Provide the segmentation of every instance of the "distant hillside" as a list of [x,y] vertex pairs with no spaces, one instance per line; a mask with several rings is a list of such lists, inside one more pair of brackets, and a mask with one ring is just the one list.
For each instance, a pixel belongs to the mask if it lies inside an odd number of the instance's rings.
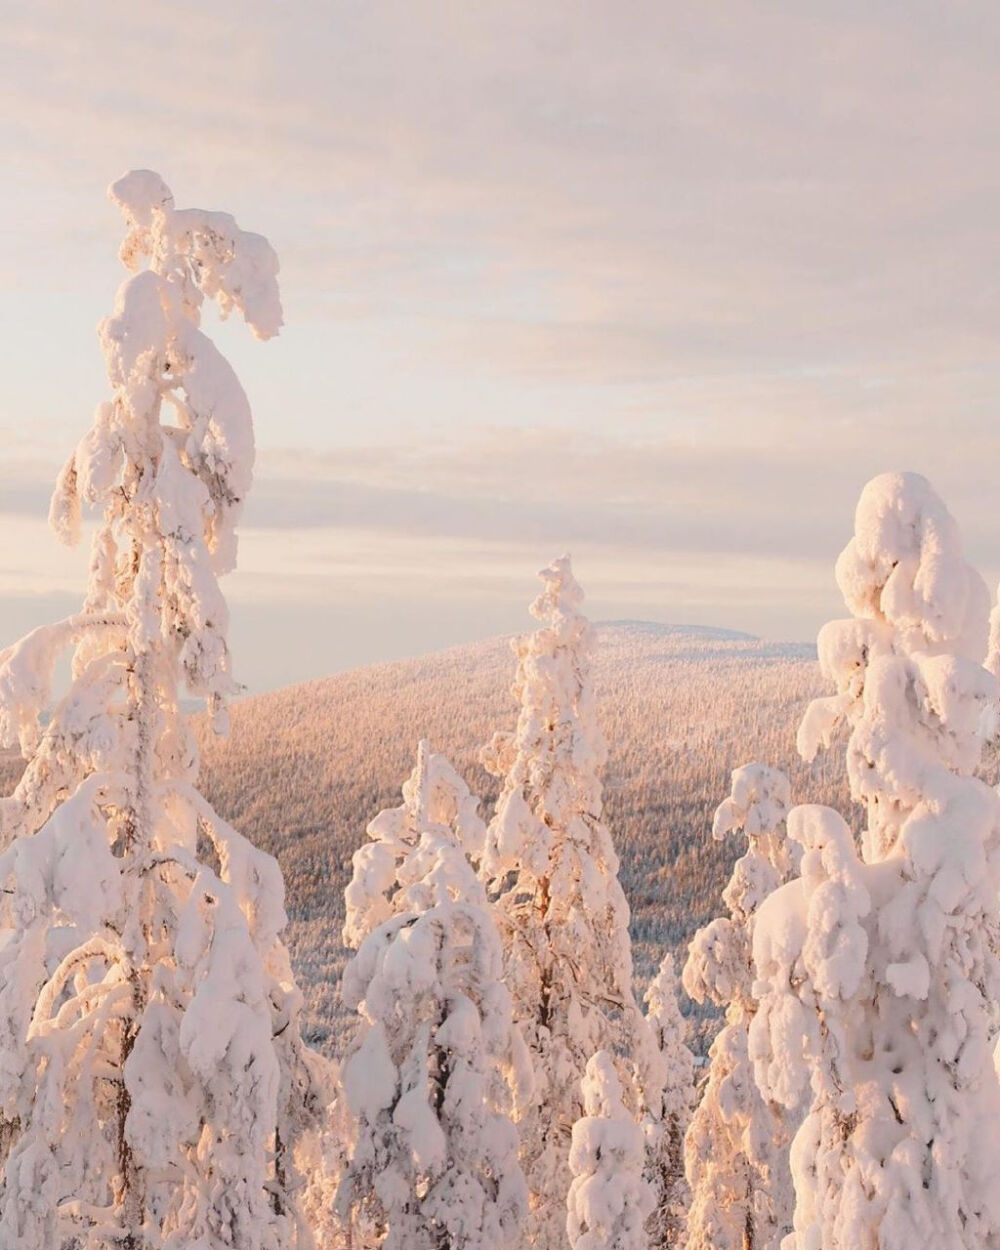
[[[495,729],[513,727],[517,711],[509,691],[515,666],[508,639],[497,639],[410,661],[379,665],[241,701],[233,709],[231,738],[221,743],[204,735],[204,790],[223,814],[279,858],[286,876],[293,957],[307,997],[311,1029],[317,1040],[328,1041],[343,956],[339,938],[351,853],[363,841],[366,824],[381,807],[396,804],[421,735],[451,757],[490,811],[497,785],[478,764],[477,751]],[[729,770],[755,758],[790,768],[795,798],[845,803],[837,766],[805,767],[794,759],[794,734],[805,700],[823,689],[811,646],[769,644],[730,632],[617,621],[600,627],[595,669],[601,712],[611,751],[605,784],[607,818],[623,861],[622,880],[632,906],[638,971],[644,980],[666,946],[677,948],[716,910],[735,847],[712,843],[709,832],[714,807],[728,791]]]
[[[510,691],[515,666],[509,639],[497,639],[413,660],[379,665],[243,700],[233,706],[231,738],[214,740],[199,721],[204,754],[203,789],[224,816],[279,858],[286,878],[292,954],[307,1000],[309,1030],[314,1040],[335,1048],[336,989],[345,956],[340,944],[344,890],[353,850],[364,841],[366,824],[381,807],[398,804],[400,785],[411,769],[420,736],[451,757],[490,812],[498,786],[479,765],[476,752],[497,728],[512,728],[517,712]],[[606,815],[622,860],[622,880],[632,907],[637,969],[643,983],[667,946],[680,952],[694,928],[714,915],[737,846],[712,842],[710,828],[714,807],[727,794],[731,769],[756,758],[789,770],[795,800],[831,803],[851,815],[838,752],[808,768],[795,757],[794,736],[804,703],[824,689],[811,646],[770,644],[730,631],[623,621],[599,626],[595,671],[602,719],[611,750],[605,781]],[[8,792],[20,770],[19,760],[0,760],[0,786]]]

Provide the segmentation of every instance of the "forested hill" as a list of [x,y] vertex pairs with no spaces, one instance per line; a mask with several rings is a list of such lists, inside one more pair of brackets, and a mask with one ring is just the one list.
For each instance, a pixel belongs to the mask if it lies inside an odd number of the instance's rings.
[[[451,757],[490,813],[498,785],[478,763],[478,749],[496,730],[513,728],[517,711],[510,690],[516,664],[508,640],[501,638],[413,660],[378,665],[239,701],[232,708],[232,733],[227,740],[213,739],[199,721],[204,753],[202,788],[224,816],[279,858],[285,875],[293,959],[308,1003],[308,1026],[313,1039],[335,1047],[331,1027],[336,1011],[336,988],[344,959],[339,937],[352,852],[364,840],[366,824],[381,807],[398,804],[400,785],[411,769],[420,736]],[[611,751],[605,779],[606,816],[622,861],[622,879],[632,907],[637,969],[643,983],[666,946],[679,950],[695,928],[720,910],[719,896],[737,847],[711,841],[710,826],[715,805],[728,793],[730,769],[756,759],[789,771],[794,801],[830,802],[851,818],[840,751],[807,767],[794,754],[795,731],[806,700],[825,689],[810,646],[766,643],[731,631],[618,621],[599,626],[595,668],[600,712]],[[9,758],[1,762],[3,792],[12,788],[20,764]]]
[[[224,815],[280,858],[287,884],[293,956],[308,1002],[312,1035],[327,1042],[343,958],[339,938],[351,853],[364,840],[366,824],[381,807],[396,804],[421,736],[449,755],[490,812],[497,785],[477,762],[478,748],[498,729],[512,728],[517,714],[510,690],[515,664],[508,639],[497,639],[409,661],[383,664],[241,701],[234,708],[228,741],[205,740],[203,789]],[[638,970],[644,979],[666,945],[677,947],[716,909],[735,847],[713,843],[709,832],[714,806],[728,791],[730,769],[755,758],[791,769],[794,799],[845,803],[838,765],[807,768],[794,759],[794,735],[804,701],[824,688],[810,646],[768,644],[734,632],[619,621],[599,627],[595,669],[600,709],[611,751],[606,776],[606,815],[621,857],[623,883],[632,905]]]

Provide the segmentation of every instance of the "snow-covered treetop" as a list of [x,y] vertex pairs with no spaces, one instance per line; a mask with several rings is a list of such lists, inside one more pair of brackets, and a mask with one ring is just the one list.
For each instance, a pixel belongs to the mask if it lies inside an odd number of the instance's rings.
[[[584,593],[572,573],[570,558],[564,554],[538,573],[546,585],[529,609],[543,627],[514,641],[518,664],[513,693],[521,708],[514,734],[497,733],[483,754],[483,763],[491,773],[505,778],[505,794],[492,827],[485,860],[489,873],[500,874],[523,857],[525,864],[538,874],[545,872],[551,847],[550,827],[570,830],[582,812],[599,818],[602,792],[597,772],[606,760],[607,749],[597,721],[590,670],[593,629],[580,610]],[[534,798],[533,819],[526,811],[525,791]]]
[[733,771],[731,794],[718,806],[713,822],[712,835],[717,841],[736,831],[747,835],[748,851],[738,859],[722,896],[730,915],[718,917],[694,934],[683,973],[685,991],[698,1002],[710,1000],[726,1007],[737,998],[752,1013],[750,954],[754,916],[759,906],[791,872],[796,861],[783,831],[790,800],[789,781],[782,771],[760,763],[751,763]]
[[343,941],[356,949],[370,932],[394,915],[424,911],[439,902],[458,901],[477,904],[485,902],[485,892],[470,861],[481,857],[486,829],[478,811],[478,801],[444,755],[432,753],[426,740],[419,743],[416,767],[402,787],[403,804],[378,813],[366,829],[370,840],[353,855],[353,876],[345,891],[346,913]]
[[611,1118],[622,1114],[624,1110],[622,1102],[622,1087],[611,1055],[605,1051],[599,1051],[587,1063],[584,1077],[581,1084],[585,1114],[590,1117]]
[[[88,772],[106,767],[118,747],[135,730],[116,698],[143,656],[150,670],[141,677],[151,715],[157,705],[160,762],[177,775],[192,777],[196,753],[189,733],[176,714],[177,681],[208,703],[218,729],[225,728],[225,701],[235,690],[227,643],[228,609],[216,579],[236,562],[235,526],[252,477],[254,449],[250,406],[234,371],[199,327],[203,299],[215,299],[224,314],[236,307],[259,338],[275,334],[281,323],[276,256],[264,238],[240,230],[229,215],[176,208],[163,180],[149,171],[134,171],[114,184],[109,196],[123,210],[129,230],[121,255],[132,272],[117,292],[114,312],[98,329],[113,394],[98,406],[91,426],[59,475],[49,516],[60,539],[71,544],[80,538],[82,506],[98,507],[103,514],[93,540],[87,595],[81,612],[63,622],[37,630],[0,654],[0,742],[18,746],[30,762],[16,794],[0,811],[4,828],[26,818],[35,828],[47,817],[59,792],[71,791]],[[65,650],[73,650],[73,689],[55,708],[41,735],[41,715],[51,708],[54,665]]]
[[647,1243],[643,1225],[653,1206],[653,1188],[642,1178],[643,1140],[642,1131],[623,1105],[621,1085],[612,1056],[602,1049],[589,1058],[581,1085],[585,1115],[573,1125],[569,1161],[574,1178],[568,1192],[566,1229],[572,1250],[641,1250]]
[[224,317],[236,308],[257,338],[266,339],[276,335],[284,322],[277,284],[278,258],[265,237],[239,228],[231,214],[197,209],[176,210],[173,195],[157,173],[147,170],[131,171],[111,185],[108,196],[121,208],[129,229],[119,254],[127,269],[137,272],[146,258],[151,268],[181,286],[187,306],[196,313],[205,297],[216,300]]
[[[224,314],[237,307],[259,338],[275,334],[281,322],[276,255],[261,236],[241,231],[227,214],[175,209],[170,192],[156,173],[135,170],[114,184],[109,195],[123,211],[129,229],[121,257],[133,272],[118,289],[114,312],[98,329],[113,395],[96,409],[93,423],[60,474],[49,514],[55,532],[69,544],[80,539],[82,506],[95,506],[104,512],[93,540],[87,595],[81,612],[63,622],[36,630],[0,655],[0,742],[18,746],[30,762],[14,799],[4,803],[1,823],[8,829],[23,818],[36,827],[47,817],[59,792],[71,791],[87,773],[107,766],[119,744],[135,731],[116,698],[142,657],[150,657],[142,681],[150,707],[157,705],[160,762],[176,775],[192,777],[196,751],[174,703],[178,677],[189,693],[206,698],[219,730],[225,727],[225,701],[235,690],[227,645],[228,609],[216,579],[235,562],[235,526],[253,473],[253,430],[248,400],[232,368],[198,326],[203,299],[215,299]],[[54,665],[65,650],[73,649],[73,689],[55,708],[41,733],[41,715],[51,708]]]
[[[277,256],[264,237],[240,230],[231,215],[194,209],[178,210],[166,185],[152,171],[133,171],[114,183],[108,193],[124,214],[129,229],[119,254],[132,275],[119,289],[114,315],[102,322],[100,336],[114,393],[112,401],[98,406],[94,424],[63,471],[51,508],[52,525],[66,542],[79,538],[80,504],[107,504],[121,490],[137,503],[148,496],[164,510],[163,529],[189,541],[188,532],[203,539],[207,566],[218,574],[228,571],[235,562],[234,526],[253,471],[253,436],[249,404],[234,371],[199,328],[203,300],[214,300],[224,316],[236,308],[257,338],[271,338],[282,325]],[[139,448],[156,462],[156,479],[131,483],[129,465]],[[184,597],[193,600],[204,594],[204,572],[190,567],[182,572],[192,583]],[[175,424],[161,423],[160,402],[166,402]],[[214,604],[205,604],[200,615],[210,620]]]
[[790,788],[787,776],[781,770],[759,763],[752,763],[733,770],[731,777],[731,794],[717,807],[713,820],[712,833],[715,840],[723,840],[729,833],[741,830],[751,839],[761,836],[773,836],[785,819],[790,805]]
[[717,808],[713,821],[712,838],[721,840],[731,833],[743,832],[748,842],[748,853],[737,861],[731,879],[723,893],[723,900],[740,924],[752,917],[758,906],[795,865],[797,857],[785,836],[784,824],[790,805],[790,785],[787,777],[781,770],[759,763],[751,763],[733,771],[731,777],[731,794]]
[[657,973],[648,986],[644,998],[647,1023],[652,1044],[651,1080],[644,1080],[646,1105],[655,1120],[662,1121],[673,1115],[684,1118],[689,1114],[694,1091],[694,1059],[685,1042],[688,1026],[678,1004],[678,979],[672,954],[668,952],[663,958]]
[[854,619],[830,622],[819,632],[818,649],[822,672],[836,685],[836,694],[810,703],[798,732],[799,752],[808,760],[830,743],[837,728],[845,719],[852,729],[847,760],[853,796],[870,806],[865,858],[880,857],[894,842],[902,813],[926,791],[930,773],[944,766],[961,775],[971,774],[978,765],[996,701],[996,681],[981,665],[987,644],[989,596],[980,575],[964,560],[956,524],[925,478],[910,472],[878,476],[863,489],[856,514],[854,535],[837,562],[837,579]]
[[989,600],[986,588],[979,574],[964,560],[958,526],[925,477],[912,472],[892,472],[873,478],[863,489],[855,513],[855,534],[836,562],[836,579],[847,605],[856,618],[888,624],[898,633],[902,649],[933,654],[944,651],[981,662],[986,648],[985,618]]

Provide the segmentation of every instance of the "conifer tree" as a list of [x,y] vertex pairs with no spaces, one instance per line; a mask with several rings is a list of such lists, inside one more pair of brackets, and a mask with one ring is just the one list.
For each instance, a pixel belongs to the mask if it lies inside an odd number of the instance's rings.
[[545,587],[530,609],[542,627],[514,644],[518,662],[514,693],[521,706],[513,734],[497,734],[484,753],[484,764],[504,781],[496,812],[488,828],[483,867],[504,943],[505,979],[514,1000],[515,1020],[529,1050],[535,1074],[535,1095],[520,1117],[522,1160],[531,1193],[532,1216],[530,1238],[535,1250],[564,1248],[570,1133],[582,1113],[580,1083],[589,1058],[601,1048],[617,1056],[632,1113],[639,1118],[641,1100],[634,1075],[644,1047],[645,1023],[634,998],[628,908],[618,878],[618,859],[602,817],[602,790],[599,774],[607,753],[597,722],[590,666],[592,629],[580,611],[583,595],[565,555],[540,572]]
[[[234,685],[226,640],[227,608],[217,581],[235,562],[235,524],[252,477],[253,441],[249,405],[235,374],[198,325],[204,300],[240,312],[257,338],[270,338],[281,324],[276,257],[264,238],[242,231],[228,214],[176,209],[170,191],[153,172],[136,171],[116,182],[109,192],[129,227],[120,257],[130,271],[100,332],[112,392],[59,477],[50,515],[58,535],[71,542],[79,538],[82,502],[100,510],[85,601],[79,614],[30,634],[0,655],[0,739],[19,746],[28,763],[15,793],[0,804],[0,826],[8,847],[0,857],[0,923],[13,931],[0,956],[0,1112],[4,1153],[0,1183],[0,1243],[24,1250],[76,1248],[281,1250],[310,1240],[296,1209],[293,1143],[317,1110],[318,1092],[297,1024],[299,1001],[279,935],[285,921],[279,867],[226,824],[195,789],[199,757],[179,704],[183,694],[205,698],[219,729]],[[53,666],[65,651],[73,661],[68,690],[53,702]]]
[[707,1079],[685,1139],[685,1165],[692,1196],[688,1219],[688,1250],[776,1250],[791,1227],[792,1192],[787,1155],[792,1130],[780,1106],[765,1100],[754,1083],[748,1048],[748,1031],[757,1007],[753,995],[752,939],[758,907],[788,876],[794,862],[783,831],[789,800],[789,783],[782,771],[755,763],[733,771],[731,795],[717,808],[712,833],[717,840],[739,830],[747,837],[748,851],[738,860],[722,896],[729,912],[695,933],[683,975],[686,992],[697,1002],[709,1001],[725,1009],[725,1024],[711,1046]]
[[825,625],[819,636],[820,665],[837,692],[810,705],[799,732],[799,750],[810,759],[845,722],[851,795],[866,809],[860,859],[844,822],[827,808],[796,809],[793,831],[806,848],[801,879],[772,896],[761,915],[754,948],[763,998],[751,1042],[760,1082],[787,1103],[810,1081],[812,1105],[792,1150],[796,1250],[896,1250],[922,1244],[953,1250],[1000,1247],[1000,1197],[993,1164],[1000,1153],[1000,1089],[991,1056],[1000,975],[995,944],[1000,883],[1000,796],[974,776],[997,696],[995,679],[980,665],[987,648],[988,596],[982,581],[964,559],[956,524],[925,478],[910,473],[882,475],[866,485],[856,511],[854,536],[837,562],[837,581],[853,618]]
[[367,827],[368,841],[354,853],[352,878],[345,891],[346,915],[343,935],[345,946],[356,950],[372,931],[393,915],[424,910],[435,901],[456,900],[485,904],[485,893],[474,866],[482,855],[487,829],[479,813],[479,801],[443,754],[433,753],[427,741],[419,742],[415,769],[402,788],[402,805],[378,813]]
[[571,1250],[644,1250],[648,1243],[643,1225],[655,1201],[653,1189],[643,1177],[643,1135],[632,1114],[624,1107],[621,1084],[611,1054],[601,1050],[588,1061],[582,1083],[583,1116],[573,1125],[569,1164],[573,1179],[568,1193],[566,1229]]
[[510,997],[502,982],[502,951],[482,885],[471,866],[462,838],[481,849],[483,828],[474,799],[446,759],[420,744],[415,772],[404,786],[403,806],[380,814],[369,826],[371,841],[355,855],[345,936],[358,949],[344,973],[344,1004],[359,1011],[360,1029],[342,1070],[344,1098],[352,1120],[347,1159],[335,1204],[353,1246],[382,1246],[389,1250],[500,1250],[518,1236],[526,1213],[527,1194],[517,1157],[517,1135],[508,1114],[520,1054],[512,1026]]
[[647,1064],[647,1111],[643,1124],[646,1137],[647,1164],[645,1173],[655,1196],[654,1208],[647,1222],[648,1243],[652,1248],[679,1247],[682,1243],[690,1196],[684,1172],[683,1142],[691,1117],[695,1091],[694,1058],[685,1041],[687,1025],[677,1002],[677,977],[672,954],[667,953],[644,996],[651,1054]]

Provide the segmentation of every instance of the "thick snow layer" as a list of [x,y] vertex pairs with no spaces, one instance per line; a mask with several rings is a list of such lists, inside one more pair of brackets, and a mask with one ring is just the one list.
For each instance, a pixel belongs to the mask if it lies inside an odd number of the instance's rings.
[[1000,929],[1000,796],[974,777],[997,698],[996,679],[980,665],[987,643],[987,597],[981,579],[964,561],[956,526],[926,480],[914,474],[886,474],[867,485],[858,507],[854,536],[837,563],[837,577],[853,619],[826,625],[820,635],[820,663],[837,692],[808,709],[799,745],[810,756],[847,722],[847,766],[853,796],[867,811],[860,856],[845,821],[826,807],[797,808],[789,817],[789,833],[804,846],[800,880],[784,887],[762,908],[754,944],[761,1004],[750,1038],[758,1078],[766,1094],[788,1106],[810,1084],[811,1106],[791,1151],[796,1194],[794,1250],[896,1250],[922,1243],[957,1250],[1000,1246],[1000,1196],[992,1162],[1000,1152],[1000,1091],[993,1061],[1000,976],[995,935]]
[[519,1233],[527,1211],[527,1192],[517,1157],[517,1135],[508,1113],[515,1094],[525,1081],[523,1048],[513,1029],[510,996],[503,983],[500,939],[470,857],[482,854],[484,830],[475,799],[447,760],[420,742],[416,769],[403,787],[403,805],[380,813],[368,826],[370,842],[355,855],[353,880],[348,888],[345,940],[357,949],[343,976],[344,1003],[359,1012],[360,1029],[341,1072],[348,1141],[333,1209],[354,1242],[365,1240],[371,1228],[383,1228],[387,1250],[433,1250],[445,1235],[450,1246],[498,1250]]
[[642,1250],[648,1243],[644,1224],[654,1205],[654,1192],[643,1178],[643,1133],[623,1104],[621,1086],[611,1054],[600,1050],[588,1061],[582,1083],[584,1115],[573,1125],[568,1164],[573,1178],[567,1196],[566,1231],[572,1250]]
[[[205,297],[241,312],[261,338],[280,325],[274,254],[260,237],[243,233],[227,215],[178,210],[157,175],[140,170],[115,183],[111,197],[124,209],[129,231],[121,256],[131,270],[99,332],[112,393],[58,478],[50,519],[62,540],[77,541],[83,506],[100,510],[82,612],[34,633],[0,654],[0,739],[21,749],[28,762],[14,794],[0,801],[0,927],[10,935],[0,950],[0,1242],[23,1250],[141,1244],[147,1250],[286,1250],[311,1244],[299,1212],[292,1148],[320,1111],[319,1070],[302,1045],[297,1019],[300,1001],[279,936],[286,920],[278,865],[222,821],[195,789],[198,753],[179,704],[185,694],[203,695],[220,728],[233,683],[226,639],[228,612],[217,579],[235,559],[235,522],[252,475],[253,441],[249,405],[234,373],[197,325]],[[54,664],[67,652],[72,662],[69,690],[51,707]]]
[[708,1075],[684,1141],[685,1170],[692,1197],[687,1219],[688,1250],[743,1250],[747,1237],[755,1247],[777,1250],[791,1226],[792,1192],[787,1153],[798,1110],[793,1099],[784,1110],[762,1097],[752,1074],[750,1036],[758,1022],[751,954],[759,915],[799,861],[784,832],[791,793],[787,777],[779,770],[755,762],[732,772],[731,793],[716,810],[712,832],[716,840],[738,832],[747,837],[747,852],[737,861],[722,897],[729,911],[695,933],[682,977],[686,991],[697,1002],[710,1001],[725,1010],[725,1024],[710,1049]]
[[534,1096],[520,1111],[521,1156],[531,1194],[529,1238],[536,1250],[561,1250],[565,1242],[566,1197],[571,1181],[564,1142],[582,1111],[580,1084],[588,1060],[598,1049],[614,1053],[628,1082],[626,1097],[637,1119],[645,1096],[655,1107],[662,1092],[642,1090],[643,1076],[635,1071],[650,1046],[648,1027],[634,998],[628,908],[618,877],[618,859],[602,817],[601,769],[606,759],[606,745],[598,728],[591,670],[592,628],[580,610],[584,596],[565,555],[541,571],[543,590],[530,608],[541,628],[514,643],[518,662],[514,690],[520,709],[513,734],[497,734],[482,755],[488,769],[504,780],[495,815],[488,828],[482,865],[504,942],[504,977],[515,1004],[515,1019],[532,1060],[535,1076]]

